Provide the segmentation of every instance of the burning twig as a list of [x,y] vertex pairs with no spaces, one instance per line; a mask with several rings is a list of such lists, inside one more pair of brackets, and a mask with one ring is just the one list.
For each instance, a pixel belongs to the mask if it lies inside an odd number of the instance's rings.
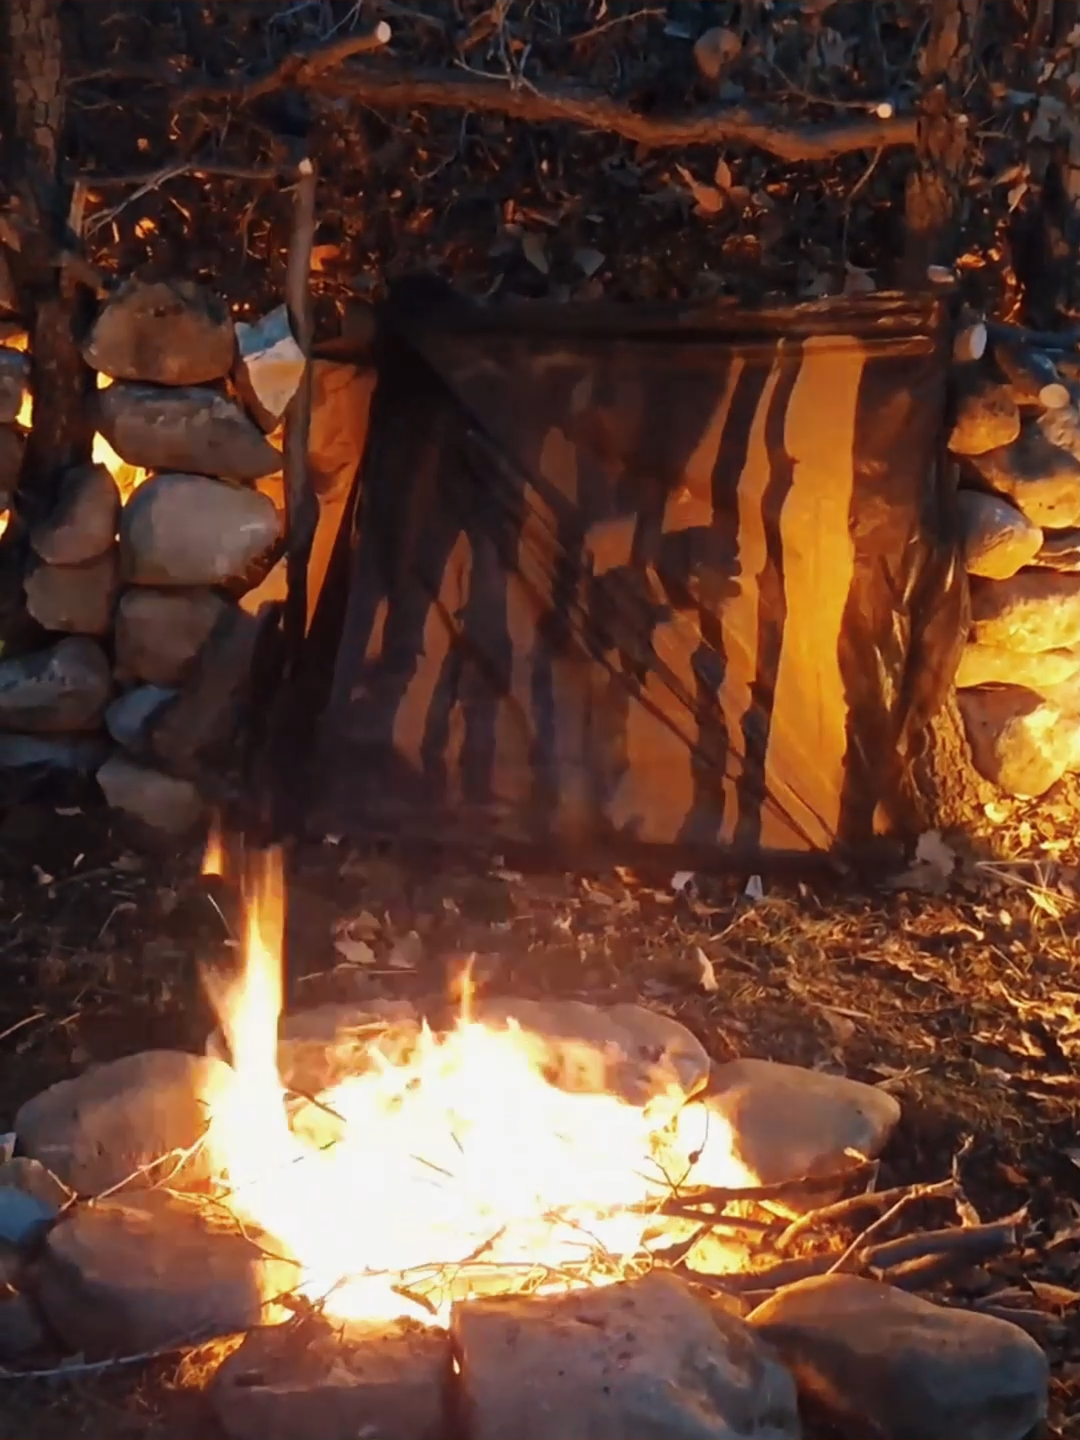
[[795,1180],[757,1186],[735,1187],[707,1187],[697,1190],[690,1190],[664,1200],[656,1208],[657,1212],[669,1216],[693,1219],[707,1219],[701,1207],[711,1207],[719,1211],[729,1204],[740,1202],[764,1203],[787,1200],[834,1191],[841,1186],[876,1176],[878,1169],[877,1161],[864,1161],[840,1171],[818,1176],[805,1176]]

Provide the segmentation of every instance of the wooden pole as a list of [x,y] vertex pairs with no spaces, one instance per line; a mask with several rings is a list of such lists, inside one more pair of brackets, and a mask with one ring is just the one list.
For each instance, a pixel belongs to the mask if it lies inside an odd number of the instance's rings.
[[293,223],[287,258],[286,299],[293,334],[306,359],[299,386],[286,412],[283,459],[287,533],[286,538],[287,592],[284,620],[285,658],[286,674],[291,670],[305,634],[307,606],[307,564],[317,522],[317,507],[308,476],[308,448],[311,416],[312,374],[311,357],[314,329],[310,284],[311,261],[315,226],[316,171],[310,159],[306,157],[299,162],[294,202]]

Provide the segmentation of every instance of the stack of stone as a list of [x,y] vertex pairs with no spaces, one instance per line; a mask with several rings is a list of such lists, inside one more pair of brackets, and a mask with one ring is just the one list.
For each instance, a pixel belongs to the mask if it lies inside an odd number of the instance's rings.
[[1068,771],[1080,770],[1080,386],[1080,356],[1040,350],[1003,330],[995,344],[977,344],[956,370],[956,417],[948,446],[961,465],[960,513],[972,601],[972,626],[957,674],[958,699],[977,769],[1002,790],[1023,798],[1043,795]]
[[[251,667],[269,573],[278,573],[285,529],[280,450],[270,441],[303,371],[303,357],[291,335],[283,308],[256,325],[234,325],[226,304],[191,283],[129,281],[103,307],[83,348],[86,361],[98,374],[96,428],[117,458],[144,479],[125,497],[111,469],[103,464],[84,465],[63,477],[56,509],[30,536],[33,557],[25,578],[26,609],[52,640],[38,652],[0,662],[0,729],[6,732],[10,764],[33,760],[95,768],[106,800],[163,830],[183,830],[202,809],[195,778],[208,757],[220,752],[232,736]],[[0,404],[10,408],[0,369]]]

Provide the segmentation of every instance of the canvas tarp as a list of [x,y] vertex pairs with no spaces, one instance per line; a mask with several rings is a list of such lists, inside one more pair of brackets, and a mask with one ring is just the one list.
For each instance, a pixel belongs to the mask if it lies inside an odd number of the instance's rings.
[[277,772],[305,824],[319,832],[455,842],[677,847],[740,861],[857,848],[888,825],[906,754],[951,679],[962,631],[965,590],[953,537],[950,484],[941,456],[950,322],[938,301],[887,295],[751,313],[722,307],[526,305],[489,308],[437,297],[424,285],[393,297],[381,317],[377,390],[351,504],[293,678],[286,759]]

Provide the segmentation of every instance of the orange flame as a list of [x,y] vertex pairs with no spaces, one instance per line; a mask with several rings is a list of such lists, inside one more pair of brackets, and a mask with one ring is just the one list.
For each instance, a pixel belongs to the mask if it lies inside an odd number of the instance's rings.
[[[92,461],[106,466],[116,482],[123,504],[128,501],[136,488],[146,480],[148,473],[146,469],[131,464],[124,460],[100,432],[95,432],[92,443]],[[29,430],[33,421],[33,397],[28,390],[23,395],[16,423]],[[98,372],[97,377],[97,388],[104,389],[114,383],[113,378]],[[11,348],[25,348],[25,344],[21,347],[13,341],[8,341]],[[25,336],[15,338],[25,340]]]
[[[658,1195],[669,1193],[671,1164],[693,1129],[675,1083],[642,1109],[604,1091],[560,1090],[544,1076],[544,1042],[512,1025],[494,1030],[464,1017],[444,1036],[418,1024],[388,1044],[347,1051],[355,1066],[296,1114],[297,1130],[291,1127],[277,1059],[277,1028],[282,1002],[280,951],[284,901],[280,854],[262,856],[246,898],[249,907],[243,966],[234,982],[209,981],[231,1054],[235,1081],[213,1108],[208,1144],[225,1200],[241,1222],[259,1226],[301,1269],[300,1293],[339,1318],[382,1322],[406,1315],[429,1324],[445,1322],[452,1300],[493,1289],[541,1292],[614,1282],[652,1263],[644,1243]],[[747,1183],[717,1116],[709,1116],[709,1183]],[[583,1044],[583,1070],[604,1074],[604,1057]]]
[[201,867],[201,875],[223,877],[226,872],[226,855],[222,831],[218,815],[215,813],[212,817]]

